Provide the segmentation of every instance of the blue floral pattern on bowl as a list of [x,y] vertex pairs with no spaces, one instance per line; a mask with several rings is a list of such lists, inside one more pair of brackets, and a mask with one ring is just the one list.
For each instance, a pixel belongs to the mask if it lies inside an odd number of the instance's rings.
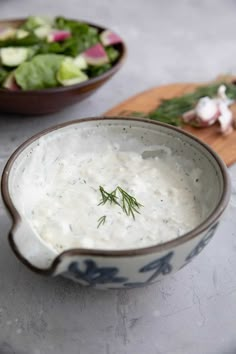
[[85,271],[80,269],[80,262],[73,261],[68,268],[68,272],[64,274],[75,280],[79,280],[83,282],[89,286],[96,286],[96,284],[122,283],[126,282],[128,279],[124,277],[118,277],[117,275],[119,272],[118,268],[114,267],[100,267],[92,260],[88,259],[83,262],[85,267]]
[[144,282],[138,282],[134,283],[130,282],[131,283],[125,283],[124,286],[129,287],[141,287],[151,283],[154,283],[156,279],[157,279],[160,274],[165,275],[169,274],[172,270],[172,266],[170,262],[174,254],[174,252],[172,251],[162,257],[157,259],[146,265],[139,270],[140,273],[144,273],[153,271],[153,272],[149,278]]
[[185,260],[185,261],[184,265],[180,268],[182,268],[186,265],[196,256],[202,251],[209,242],[214,235],[219,223],[218,221],[216,224],[211,227],[201,240],[188,255]]
[[[93,259],[86,259],[80,262],[78,261],[73,261],[69,264],[67,272],[63,274],[64,276],[91,287],[95,287],[98,285],[106,285],[106,287],[113,288],[115,284],[119,284],[119,287],[131,288],[138,287],[142,287],[159,281],[159,277],[167,275],[171,273],[173,269],[173,264],[175,255],[175,251],[170,251],[163,256],[153,260],[139,269],[138,268],[137,273],[144,273],[150,274],[145,281],[130,282],[128,277],[118,275],[121,273],[119,268],[115,266],[103,267],[105,266],[99,266]],[[213,236],[219,223],[217,223],[211,227],[204,236],[190,252],[185,259],[185,263],[181,268],[188,264],[191,260],[201,252]]]

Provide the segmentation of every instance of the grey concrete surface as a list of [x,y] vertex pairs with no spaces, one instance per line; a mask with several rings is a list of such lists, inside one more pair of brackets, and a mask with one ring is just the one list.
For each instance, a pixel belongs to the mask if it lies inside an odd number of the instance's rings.
[[[11,223],[0,199],[0,354],[227,354],[236,354],[236,164],[230,170],[234,186],[231,204],[216,235],[204,251],[190,264],[178,273],[151,287],[142,289],[102,292],[84,288],[62,279],[49,279],[33,274],[18,261],[10,250],[6,236]],[[126,39],[129,50],[129,57],[122,71],[92,97],[83,103],[51,116],[23,118],[16,116],[0,115],[0,167],[1,171],[9,156],[18,145],[33,134],[53,124],[80,117],[98,115],[129,96],[153,86],[170,82],[185,81],[202,81],[211,79],[220,73],[236,73],[236,39],[235,35],[236,15],[236,0],[164,0],[96,0],[0,0],[0,18],[17,17],[35,13],[52,15],[59,14],[89,20],[112,27]]]

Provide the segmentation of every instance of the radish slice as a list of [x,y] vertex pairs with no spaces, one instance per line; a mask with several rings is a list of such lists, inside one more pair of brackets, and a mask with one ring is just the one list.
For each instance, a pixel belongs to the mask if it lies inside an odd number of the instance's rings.
[[53,31],[49,34],[47,38],[48,40],[48,42],[58,42],[63,41],[71,37],[71,33],[69,31],[63,30],[55,30]]
[[122,39],[115,33],[109,30],[106,30],[101,33],[100,38],[101,41],[104,46],[115,45],[113,44],[121,43],[122,41]]
[[88,49],[84,52],[82,54],[88,64],[96,66],[99,66],[105,64],[109,62],[109,59],[105,50],[101,44],[97,44]]
[[16,91],[21,90],[20,86],[18,86],[16,81],[15,79],[14,72],[10,73],[3,84],[3,87],[9,90]]

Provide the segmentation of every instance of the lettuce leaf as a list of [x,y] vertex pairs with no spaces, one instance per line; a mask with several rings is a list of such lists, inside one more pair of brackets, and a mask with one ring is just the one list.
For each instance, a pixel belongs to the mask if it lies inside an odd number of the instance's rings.
[[57,74],[57,78],[60,83],[65,86],[72,84],[77,84],[84,81],[88,80],[88,76],[75,64],[73,59],[71,58],[66,58],[61,64],[59,70]]
[[56,77],[56,76],[60,66],[65,57],[63,55],[51,54],[44,54],[35,56],[31,61],[29,61],[21,64],[15,71],[15,78],[18,85],[24,90],[30,90],[41,89],[60,86]]
[[29,16],[26,21],[25,21],[23,25],[20,26],[21,29],[24,29],[28,31],[32,31],[38,27],[45,26],[45,25],[49,26],[53,25],[53,21],[51,18],[44,16],[46,17],[40,16]]

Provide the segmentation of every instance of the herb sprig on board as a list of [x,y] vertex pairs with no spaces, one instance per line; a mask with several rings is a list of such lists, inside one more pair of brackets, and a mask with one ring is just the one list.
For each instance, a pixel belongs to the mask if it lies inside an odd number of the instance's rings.
[[182,121],[182,115],[188,111],[192,110],[195,106],[200,98],[207,96],[211,98],[216,96],[218,88],[222,84],[226,86],[226,93],[229,99],[236,99],[236,85],[228,83],[221,82],[214,84],[197,88],[194,92],[170,99],[164,100],[161,103],[155,110],[145,116],[148,118],[176,126],[181,126],[183,122]]

